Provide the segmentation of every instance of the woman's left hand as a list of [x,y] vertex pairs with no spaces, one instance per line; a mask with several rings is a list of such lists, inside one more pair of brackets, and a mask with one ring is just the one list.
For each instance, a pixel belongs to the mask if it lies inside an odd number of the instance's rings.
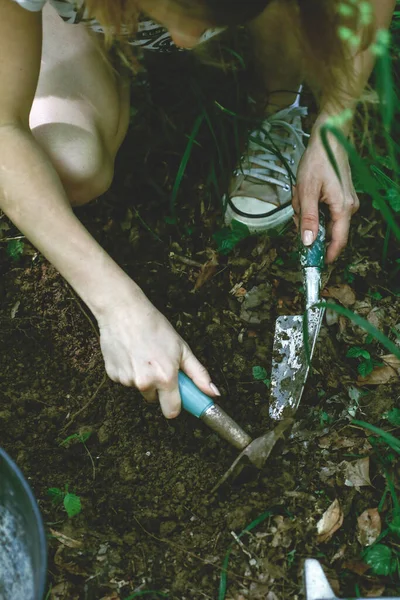
[[329,242],[326,255],[326,262],[331,263],[336,259],[347,244],[351,217],[359,209],[359,201],[352,182],[350,167],[347,153],[337,140],[331,136],[329,141],[340,171],[342,184],[339,180],[330,162],[320,137],[318,129],[314,128],[306,150],[300,162],[297,174],[297,181],[293,191],[293,203],[296,225],[300,226],[303,243],[308,246],[315,240],[318,230],[318,206],[321,201],[329,206],[330,216],[330,221],[327,228]]

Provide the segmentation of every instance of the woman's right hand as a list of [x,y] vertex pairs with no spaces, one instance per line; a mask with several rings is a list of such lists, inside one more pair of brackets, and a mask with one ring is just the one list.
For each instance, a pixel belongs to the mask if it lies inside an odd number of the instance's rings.
[[133,285],[128,295],[124,294],[124,300],[107,307],[99,319],[100,341],[107,373],[111,379],[124,385],[137,387],[148,403],[159,400],[165,418],[174,418],[181,412],[181,401],[178,384],[178,369],[184,371],[203,392],[210,396],[218,396],[219,392],[212,382],[206,369],[193,354],[188,345],[178,334],[166,318],[153,306],[140,289]]

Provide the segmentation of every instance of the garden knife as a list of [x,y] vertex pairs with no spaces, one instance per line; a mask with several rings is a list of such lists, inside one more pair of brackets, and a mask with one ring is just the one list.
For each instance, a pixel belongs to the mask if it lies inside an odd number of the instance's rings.
[[300,241],[300,263],[302,271],[305,297],[305,315],[281,316],[277,318],[273,346],[271,388],[269,414],[272,419],[277,420],[292,416],[298,408],[309,370],[311,360],[321,325],[324,309],[315,307],[320,300],[321,272],[324,266],[325,252],[325,219],[323,214],[320,210],[318,235],[312,246],[304,246]]

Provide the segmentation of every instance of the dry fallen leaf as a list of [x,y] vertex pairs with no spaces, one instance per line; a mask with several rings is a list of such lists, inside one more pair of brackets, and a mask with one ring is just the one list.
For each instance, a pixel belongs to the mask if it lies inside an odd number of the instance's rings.
[[364,277],[370,272],[374,273],[374,274],[378,276],[382,269],[381,265],[376,261],[370,261],[366,258],[361,260],[357,263],[353,263],[349,266],[349,270],[351,273],[361,275],[359,276]]
[[289,532],[292,530],[293,526],[290,519],[285,519],[283,516],[279,515],[274,518],[276,526],[272,527],[271,530],[274,534],[274,536],[271,542],[271,546],[275,548],[280,547],[289,548],[292,543],[292,537]]
[[70,548],[77,548],[82,546],[82,542],[69,537],[62,533],[50,528],[50,531],[52,535],[53,536],[62,544]]
[[53,600],[65,600],[65,598],[69,598],[70,586],[67,582],[64,581],[52,587],[50,591],[50,599]]
[[339,301],[343,306],[348,307],[352,306],[356,302],[356,297],[354,292],[351,287],[347,284],[338,284],[336,285],[330,286],[324,289],[321,294],[322,296],[335,299]]
[[341,526],[343,524],[344,516],[338,499],[335,500],[328,508],[325,512],[322,517],[317,524],[317,542],[320,543],[325,542],[330,540],[333,535]]
[[[329,327],[335,325],[339,322],[340,316],[338,312],[337,311],[330,308],[327,308],[325,313],[325,317],[326,323]],[[333,304],[332,301],[331,304]]]
[[330,434],[319,438],[318,443],[320,448],[328,449],[333,449],[335,450],[345,448],[353,448],[357,444],[358,440],[353,438],[348,438],[344,436],[341,436],[335,431]]
[[358,518],[357,523],[358,529],[357,538],[362,546],[369,546],[373,544],[379,536],[381,532],[381,519],[377,508],[366,509]]
[[389,355],[384,355],[379,358],[387,365],[391,367],[396,370],[399,375],[400,375],[400,360],[397,356],[392,354],[387,354]]
[[364,575],[369,569],[370,567],[371,566],[359,560],[348,560],[344,562],[343,561],[342,568],[343,568],[348,570],[354,573],[360,575]]
[[336,561],[343,558],[345,554],[347,549],[347,545],[346,544],[342,544],[339,549],[335,554],[330,561],[331,565],[332,564]]
[[382,597],[385,591],[385,586],[383,586],[377,583],[372,583],[370,588],[363,587],[362,586],[361,591],[364,597],[369,598],[375,598]]
[[367,316],[367,321],[373,325],[375,327],[380,330],[382,329],[384,324],[387,319],[387,316],[386,316],[384,311],[379,307],[374,307],[369,313]]
[[339,470],[341,470],[345,479],[344,484],[349,487],[354,487],[357,489],[363,486],[368,486],[372,485],[369,476],[369,457],[365,457],[356,461],[350,462],[346,461],[342,461],[339,465]]
[[21,302],[20,304],[20,300],[18,300],[13,306],[11,310],[10,316],[12,320],[13,319],[14,319],[19,309]]
[[218,256],[216,252],[212,252],[210,258],[207,262],[202,265],[200,272],[195,283],[194,290],[197,290],[205,284],[208,280],[212,278],[216,271],[218,264]]
[[379,366],[375,367],[371,373],[365,377],[358,377],[357,383],[361,385],[382,385],[399,378],[399,373],[391,366],[388,365],[384,366]]

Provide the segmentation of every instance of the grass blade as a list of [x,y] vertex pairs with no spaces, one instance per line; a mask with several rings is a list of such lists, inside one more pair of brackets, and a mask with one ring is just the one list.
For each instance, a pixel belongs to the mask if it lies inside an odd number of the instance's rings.
[[173,188],[171,194],[170,202],[170,206],[171,214],[175,216],[176,201],[184,174],[192,151],[193,146],[200,129],[205,117],[203,112],[202,114],[198,115],[196,119],[186,147],[176,176]]
[[[235,544],[231,544],[229,547],[224,559],[221,572],[220,581],[218,600],[225,600],[226,595],[227,583],[227,570],[231,553]],[[247,532],[251,531],[253,529],[265,520],[274,514],[275,512],[274,510],[270,510],[263,513],[242,530],[242,531],[238,536],[239,539]]]
[[383,439],[387,445],[388,445],[396,452],[400,455],[400,439],[399,439],[385,431],[369,423],[363,421],[353,420],[352,423],[353,424],[369,430],[377,435]]
[[313,307],[330,309],[337,312],[337,313],[350,319],[369,334],[398,358],[400,358],[400,348],[384,334],[370,323],[355,313],[341,306],[331,303],[321,302],[314,305]]
[[328,132],[335,136],[339,142],[346,150],[351,160],[353,165],[359,171],[359,178],[363,181],[365,188],[379,207],[382,214],[395,236],[397,240],[400,240],[400,228],[394,219],[392,211],[384,198],[380,192],[374,177],[370,173],[362,158],[359,156],[354,147],[348,140],[342,131],[331,125],[326,124],[321,127],[321,139],[333,167],[340,181],[341,181],[339,170],[327,137]]

